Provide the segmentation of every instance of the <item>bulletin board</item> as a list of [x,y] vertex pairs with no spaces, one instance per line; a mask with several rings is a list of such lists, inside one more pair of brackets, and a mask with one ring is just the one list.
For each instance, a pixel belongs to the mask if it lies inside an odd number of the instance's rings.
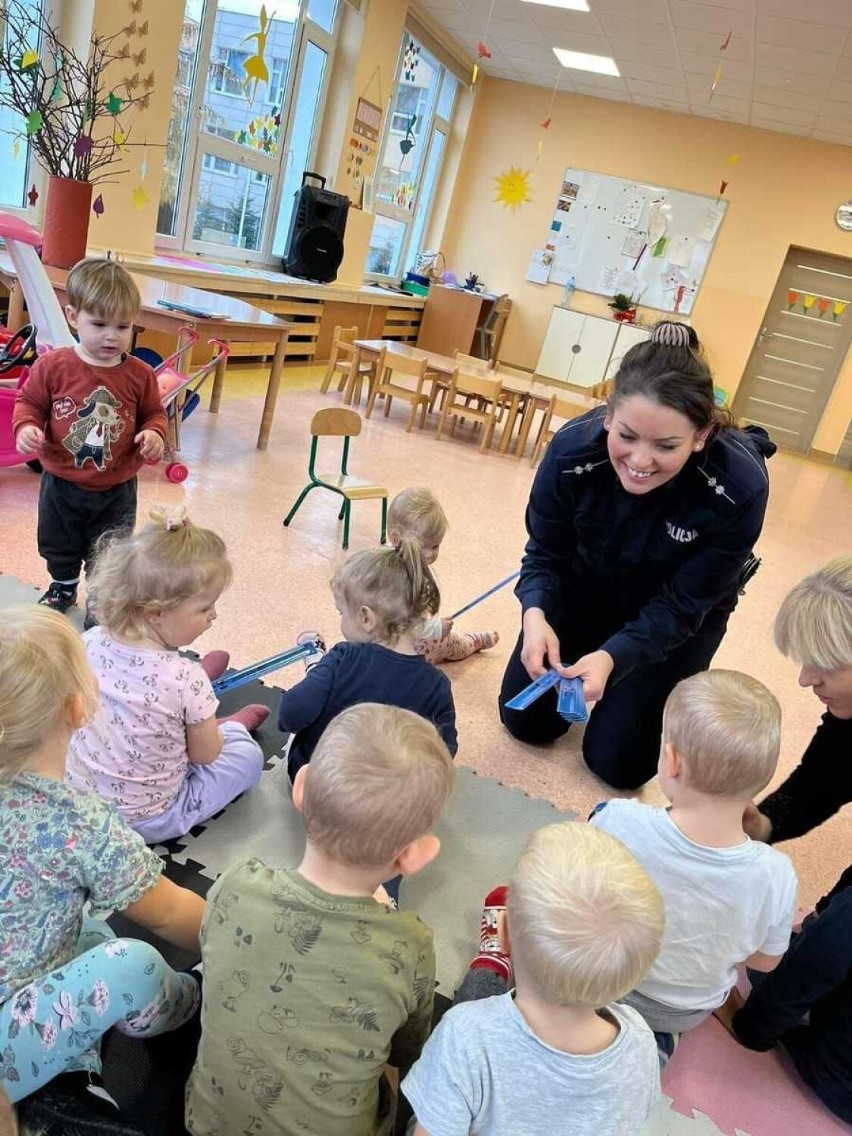
[[560,187],[545,246],[549,262],[548,282],[564,285],[572,274],[577,289],[607,296],[623,292],[644,306],[685,315],[690,314],[728,205],[724,200],[576,169],[567,168]]

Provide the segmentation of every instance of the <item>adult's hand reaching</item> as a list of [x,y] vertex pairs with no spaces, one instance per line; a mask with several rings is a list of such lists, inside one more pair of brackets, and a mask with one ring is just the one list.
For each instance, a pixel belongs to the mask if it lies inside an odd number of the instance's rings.
[[538,608],[528,608],[523,617],[523,627],[524,641],[520,659],[532,680],[540,677],[552,666],[564,674],[565,670],[561,664],[559,640],[555,632],[546,619],[543,611]]

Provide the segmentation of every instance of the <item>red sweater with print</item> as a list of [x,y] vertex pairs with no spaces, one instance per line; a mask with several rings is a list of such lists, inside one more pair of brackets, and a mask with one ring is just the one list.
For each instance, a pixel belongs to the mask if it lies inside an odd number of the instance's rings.
[[134,477],[143,463],[135,437],[141,430],[152,430],[167,437],[167,420],[152,367],[128,354],[116,367],[95,367],[81,359],[74,348],[60,348],[43,355],[33,366],[26,382],[18,396],[12,417],[15,436],[25,425],[35,425],[44,431],[46,441],[38,457],[46,471],[89,490],[107,490]]

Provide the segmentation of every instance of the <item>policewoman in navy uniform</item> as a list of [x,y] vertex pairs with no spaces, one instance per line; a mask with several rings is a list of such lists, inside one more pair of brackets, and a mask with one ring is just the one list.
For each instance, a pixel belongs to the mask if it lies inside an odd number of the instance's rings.
[[583,681],[585,700],[595,703],[583,736],[583,756],[590,769],[614,788],[634,790],[655,775],[659,753],[663,707],[672,688],[680,680],[708,667],[723,637],[740,589],[755,563],[751,552],[760,534],[768,498],[768,480],[764,459],[776,450],[763,430],[736,430],[727,411],[716,404],[712,377],[694,330],[679,322],[658,323],[650,338],[628,350],[615,377],[609,403],[567,423],[553,439],[537,472],[526,511],[527,542],[516,593],[522,604],[522,629],[504,675],[499,701],[501,720],[513,736],[530,744],[552,743],[570,728],[557,712],[555,689],[522,711],[508,710],[504,704],[550,666]]

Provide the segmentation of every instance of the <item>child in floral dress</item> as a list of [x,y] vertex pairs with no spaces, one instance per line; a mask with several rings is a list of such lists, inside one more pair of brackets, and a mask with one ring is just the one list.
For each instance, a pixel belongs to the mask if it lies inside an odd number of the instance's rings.
[[118,1119],[118,1109],[99,1084],[99,1041],[112,1025],[129,1036],[146,1037],[179,1027],[196,1013],[200,998],[196,978],[173,971],[154,947],[134,939],[117,939],[105,923],[83,911],[88,901],[93,912],[115,909],[186,950],[198,950],[204,900],[161,876],[162,862],[107,804],[64,783],[65,755],[71,733],[90,719],[97,706],[97,685],[76,632],[60,614],[34,604],[0,610],[0,858],[4,866],[0,882],[0,1086],[14,1104],[53,1080],[76,1102]]

